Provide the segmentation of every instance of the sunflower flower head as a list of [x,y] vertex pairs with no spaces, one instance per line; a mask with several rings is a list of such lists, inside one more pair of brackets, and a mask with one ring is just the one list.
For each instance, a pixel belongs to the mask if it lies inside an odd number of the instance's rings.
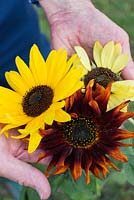
[[[121,80],[120,73],[128,63],[129,59],[129,58],[128,54],[124,54],[122,51],[122,47],[120,43],[115,44],[113,41],[111,41],[104,45],[104,48],[102,45],[99,41],[96,41],[93,48],[93,59],[92,63],[94,63],[94,68],[89,69],[87,74],[86,74],[84,78],[85,86],[87,85],[90,80],[94,79],[95,83],[99,83],[101,85],[106,88],[110,82],[111,83],[112,83],[111,93],[107,107],[108,110],[112,109],[118,105],[122,102],[128,100],[134,100],[134,81],[132,80],[125,81]],[[82,65],[86,67],[84,68],[87,69],[87,65],[89,65],[90,61],[88,57],[88,56],[83,48],[79,46],[76,46],[75,49],[79,58],[80,58]],[[126,111],[126,107],[124,110]]]
[[[86,183],[88,184],[90,181],[90,171],[98,178],[106,177],[107,173],[108,173],[110,168],[117,170],[119,170],[111,160],[110,157],[123,162],[127,162],[127,157],[120,151],[119,147],[134,146],[133,144],[126,144],[119,141],[130,138],[134,138],[134,133],[120,128],[121,124],[126,120],[134,115],[134,113],[128,112],[122,112],[121,109],[126,106],[128,102],[124,102],[118,106],[111,110],[107,111],[107,104],[110,96],[111,90],[111,83],[105,88],[97,83],[94,90],[94,82],[95,81],[91,80],[86,87],[85,95],[81,90],[78,91],[66,100],[66,105],[65,109],[71,116],[71,120],[67,122],[61,123],[55,123],[52,127],[51,134],[46,135],[41,142],[41,146],[45,151],[44,158],[51,155],[52,159],[46,171],[46,175],[52,174],[54,175],[58,174],[63,173],[68,169],[70,169],[73,178],[76,180],[82,175],[82,170],[84,170],[86,174]],[[45,130],[41,130],[41,134],[45,134]]]
[[80,80],[82,76],[82,69],[76,67],[77,64],[75,63],[76,57],[75,53],[70,59],[67,59],[67,51],[61,49],[57,50],[52,50],[49,55],[46,61],[45,61],[38,48],[34,43],[30,51],[30,57],[29,68],[20,57],[16,57],[16,64],[19,72],[13,71],[7,72],[5,73],[6,79],[12,90],[4,87],[0,87],[0,123],[3,123],[5,125],[1,131],[1,133],[5,133],[9,129],[22,126],[19,130],[21,134],[14,138],[22,138],[26,137],[30,134],[28,152],[31,153],[36,149],[40,142],[42,137],[40,134],[39,129],[44,129],[45,124],[51,125],[54,121],[61,122],[65,122],[71,120],[70,115],[62,109],[65,105],[64,99],[72,95],[76,91],[82,87],[82,81]]

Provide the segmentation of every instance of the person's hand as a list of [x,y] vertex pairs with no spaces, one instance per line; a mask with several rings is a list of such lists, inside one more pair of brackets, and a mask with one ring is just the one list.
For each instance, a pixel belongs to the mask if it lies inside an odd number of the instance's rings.
[[62,47],[68,49],[70,55],[72,54],[74,46],[79,45],[86,49],[90,57],[92,56],[92,49],[95,41],[99,40],[103,44],[107,43],[108,41],[112,40],[116,42],[120,42],[123,48],[123,52],[130,54],[130,60],[128,66],[124,69],[122,74],[124,79],[134,79],[134,73],[132,73],[134,69],[134,63],[133,63],[130,51],[129,39],[127,33],[107,17],[101,12],[94,7],[92,3],[88,0],[54,0],[48,1],[44,0],[40,0],[41,5],[44,9],[49,21],[51,30],[51,40],[52,48],[59,49],[57,48]]
[[[41,152],[41,150],[37,149],[34,153],[30,154],[27,153],[27,144],[20,140],[13,139],[11,138],[7,138],[3,135],[0,135],[0,176],[4,177],[19,183],[19,184],[31,187],[35,189],[39,194],[41,199],[46,199],[49,197],[50,193],[50,187],[47,179],[44,174],[29,164],[26,162],[28,162],[32,163],[37,161]],[[44,159],[40,162],[43,164],[48,164],[49,160],[49,157],[48,159]],[[13,134],[14,130],[13,130],[9,132],[11,133],[9,134]]]

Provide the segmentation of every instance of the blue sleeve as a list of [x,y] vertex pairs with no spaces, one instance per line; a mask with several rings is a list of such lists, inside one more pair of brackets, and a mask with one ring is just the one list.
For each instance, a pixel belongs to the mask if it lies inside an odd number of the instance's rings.
[[35,42],[37,44],[41,52],[45,58],[46,58],[50,50],[50,44],[46,37],[40,33],[37,14],[33,8],[33,6],[27,1],[29,0],[8,0],[8,4],[5,0],[1,0],[0,7],[0,85],[7,86],[4,74],[5,74],[6,71],[13,70],[17,70],[15,64],[15,58],[18,54],[28,65],[29,56],[29,52],[31,47]]

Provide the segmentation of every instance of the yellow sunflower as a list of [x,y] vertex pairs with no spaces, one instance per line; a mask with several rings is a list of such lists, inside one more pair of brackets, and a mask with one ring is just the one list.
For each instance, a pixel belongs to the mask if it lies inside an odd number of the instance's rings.
[[129,58],[128,54],[123,54],[122,51],[122,47],[120,43],[114,44],[113,40],[109,42],[103,47],[99,41],[96,41],[94,46],[93,49],[93,60],[95,68],[91,68],[91,66],[90,61],[86,52],[82,47],[78,46],[74,47],[77,54],[81,61],[82,65],[86,68],[87,72],[87,74],[85,77],[85,84],[86,86],[90,79],[95,79],[95,81],[106,88],[109,82],[113,82],[112,84],[111,93],[108,105],[107,106],[107,110],[111,110],[113,108],[117,106],[124,101],[129,100],[134,100],[134,80],[121,80],[119,76],[119,74],[123,68],[127,65]]
[[51,125],[54,120],[58,122],[65,122],[71,120],[70,115],[61,109],[64,107],[65,103],[64,99],[69,96],[82,87],[82,81],[80,81],[82,75],[82,68],[76,68],[77,62],[75,62],[77,55],[75,54],[67,61],[67,51],[60,49],[58,51],[54,50],[51,51],[46,61],[45,62],[37,46],[34,44],[30,51],[30,62],[28,67],[20,57],[16,57],[16,63],[19,73],[15,71],[6,72],[5,76],[8,83],[13,90],[4,87],[0,87],[0,123],[6,125],[2,128],[1,133],[6,133],[7,130],[25,125],[25,126],[18,130],[22,134],[14,138],[23,138],[30,135],[29,141],[28,152],[31,153],[36,149],[40,142],[42,137],[39,133],[39,129],[44,129],[45,124]]

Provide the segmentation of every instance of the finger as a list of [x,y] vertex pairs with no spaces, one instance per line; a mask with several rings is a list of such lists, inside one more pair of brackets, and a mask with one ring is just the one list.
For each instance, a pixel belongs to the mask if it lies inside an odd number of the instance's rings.
[[124,79],[133,80],[134,80],[134,63],[132,59],[131,58],[130,63],[129,61],[127,68],[126,66],[122,72],[122,76]]
[[50,195],[50,186],[48,181],[44,174],[35,168],[28,164],[21,161],[17,159],[12,156],[8,155],[4,155],[1,159],[0,170],[0,175],[7,178],[19,183],[20,184],[26,186],[31,187],[36,190],[39,194],[41,199],[47,199]]
[[47,165],[50,163],[51,159],[51,158],[50,156],[42,159],[38,162],[39,158],[43,156],[41,155],[44,155],[44,151],[40,149],[37,149],[36,151],[30,154],[26,151],[28,150],[25,150],[19,154],[16,155],[16,157],[20,160],[22,160],[26,162],[34,163],[38,163],[42,164]]

